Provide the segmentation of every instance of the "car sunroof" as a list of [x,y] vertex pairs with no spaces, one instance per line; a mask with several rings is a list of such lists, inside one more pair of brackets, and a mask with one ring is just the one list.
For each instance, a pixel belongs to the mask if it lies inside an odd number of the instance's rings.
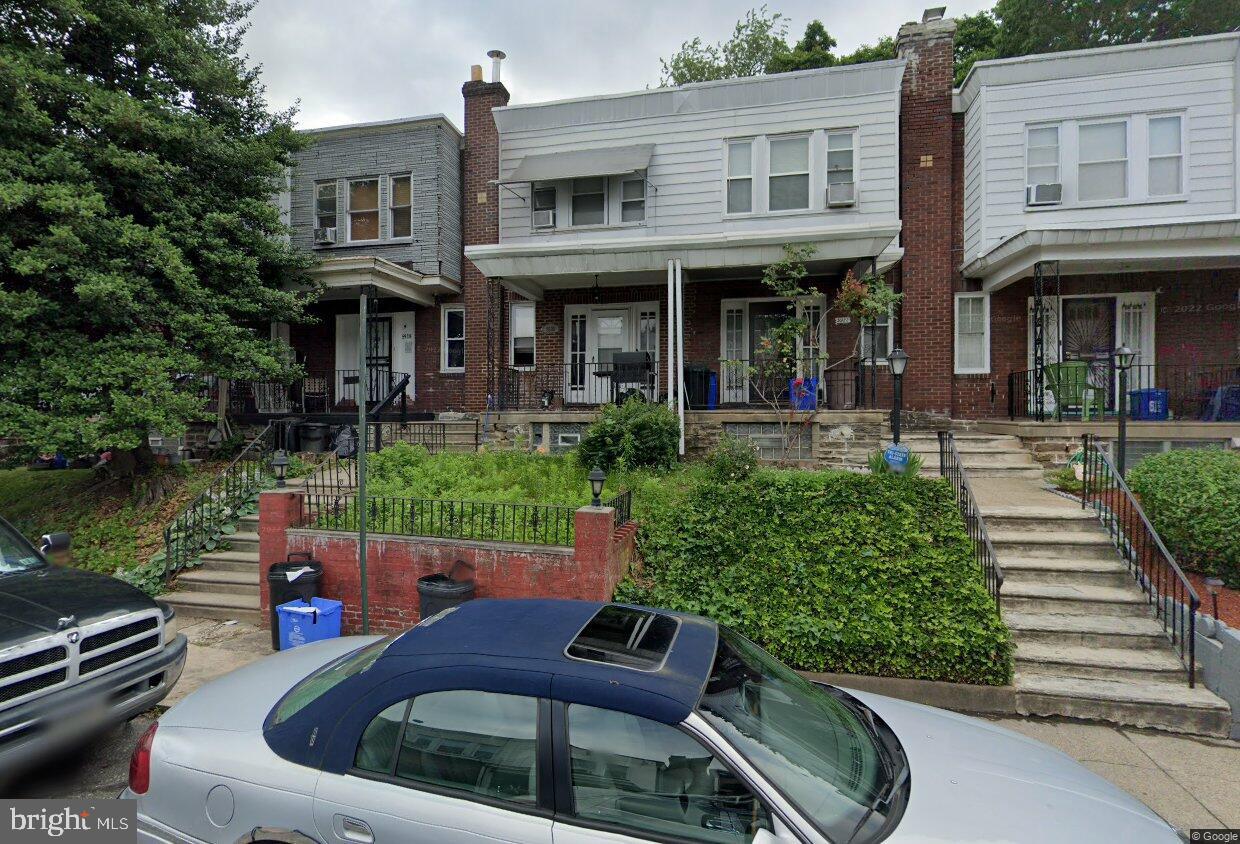
[[606,605],[597,612],[566,648],[566,654],[572,658],[648,671],[658,670],[665,661],[679,626],[679,621],[674,617],[641,609],[616,605]]

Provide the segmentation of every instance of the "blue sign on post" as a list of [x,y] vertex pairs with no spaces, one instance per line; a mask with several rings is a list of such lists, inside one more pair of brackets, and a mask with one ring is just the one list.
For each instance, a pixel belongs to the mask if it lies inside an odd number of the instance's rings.
[[905,445],[892,443],[885,448],[883,453],[886,463],[893,472],[902,473],[908,468],[910,457],[910,448]]

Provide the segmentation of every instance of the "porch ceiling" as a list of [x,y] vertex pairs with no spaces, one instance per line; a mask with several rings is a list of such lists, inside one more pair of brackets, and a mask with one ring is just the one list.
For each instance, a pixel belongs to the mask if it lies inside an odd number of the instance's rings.
[[1072,275],[1188,269],[1240,268],[1240,217],[1229,217],[1198,222],[1102,227],[1080,227],[1049,229],[1025,229],[963,267],[965,277],[982,279],[984,291],[994,292],[1033,274],[1035,264],[1042,261],[1058,261],[1060,275]]
[[647,236],[604,240],[478,245],[467,247],[466,255],[487,277],[500,278],[507,287],[538,300],[546,290],[576,288],[592,285],[597,273],[600,286],[665,283],[668,260],[679,258],[685,271],[691,272],[695,281],[718,278],[749,277],[783,256],[784,243],[811,245],[816,251],[810,269],[821,273],[842,270],[858,260],[881,256],[879,264],[889,266],[903,253],[893,244],[901,229],[898,220],[882,223],[761,232],[683,236]]
[[322,299],[340,299],[357,297],[362,286],[373,285],[383,294],[404,299],[418,305],[428,306],[435,305],[435,295],[452,295],[460,293],[460,285],[444,277],[426,275],[382,258],[363,256],[326,259],[311,270],[311,276],[323,286]]

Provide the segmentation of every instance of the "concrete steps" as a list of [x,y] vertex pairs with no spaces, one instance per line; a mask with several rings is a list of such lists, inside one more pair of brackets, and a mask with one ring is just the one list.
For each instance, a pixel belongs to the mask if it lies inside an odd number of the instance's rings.
[[244,595],[221,592],[191,591],[177,591],[161,595],[160,599],[170,604],[183,616],[202,617],[219,620],[238,620],[257,625],[262,624],[259,594],[256,583],[251,595]]
[[1020,557],[1011,556],[999,558],[1005,577],[1005,586],[1010,587],[1026,584],[1056,584],[1078,586],[1091,586],[1123,588],[1134,581],[1125,566],[1118,561],[1047,557]]
[[1137,651],[1171,647],[1160,623],[1148,616],[1102,616],[1020,612],[1005,606],[1003,617],[1019,647],[1022,642],[1103,648],[1119,648]]
[[259,549],[259,536],[257,532],[244,531],[239,529],[235,534],[226,535],[222,538],[227,544],[230,551],[241,553],[252,553],[257,554]]
[[1019,583],[1009,586],[1006,582],[1002,591],[1002,605],[1016,612],[1031,613],[1050,613],[1066,615],[1145,616],[1149,612],[1147,600],[1138,589],[1086,586],[1049,583]]
[[[954,441],[964,467],[971,477],[1017,477],[1041,480],[1045,471],[1022,446],[1020,440],[1014,436],[959,432],[954,434]],[[902,443],[907,444],[912,452],[922,457],[924,461],[922,475],[938,475],[939,445],[937,434],[932,432],[911,432],[901,438]]]
[[1016,678],[1017,706],[1021,714],[1044,716],[1062,716],[1200,735],[1226,737],[1230,727],[1230,710],[1226,703],[1204,687],[1188,688],[1187,683],[1137,682],[1070,676],[1030,674],[1018,671]]
[[259,595],[259,570],[256,564],[247,571],[210,567],[208,563],[202,566],[182,572],[177,579],[178,590],[184,592],[199,592],[244,595]]
[[1062,675],[1066,673],[1076,677],[1133,682],[1151,682],[1184,684],[1184,669],[1182,663],[1172,652],[1162,649],[1135,650],[1123,647],[1111,648],[1032,642],[1020,642],[1016,650],[1015,659],[1017,671],[1029,675]]

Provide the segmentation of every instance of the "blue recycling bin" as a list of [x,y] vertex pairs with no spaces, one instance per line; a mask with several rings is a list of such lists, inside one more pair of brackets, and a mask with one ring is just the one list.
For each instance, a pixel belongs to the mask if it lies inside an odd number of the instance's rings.
[[1141,389],[1129,391],[1130,407],[1130,417],[1137,421],[1158,421],[1168,419],[1168,391],[1164,389]]
[[280,650],[287,650],[309,643],[339,637],[341,633],[341,617],[343,605],[341,601],[313,596],[308,602],[299,599],[278,605]]
[[707,394],[707,410],[716,410],[718,406],[718,374],[712,371],[709,375]]
[[809,411],[817,409],[818,403],[817,389],[819,381],[818,377],[801,378],[801,384],[797,386],[797,379],[789,379],[789,397],[791,409]]

